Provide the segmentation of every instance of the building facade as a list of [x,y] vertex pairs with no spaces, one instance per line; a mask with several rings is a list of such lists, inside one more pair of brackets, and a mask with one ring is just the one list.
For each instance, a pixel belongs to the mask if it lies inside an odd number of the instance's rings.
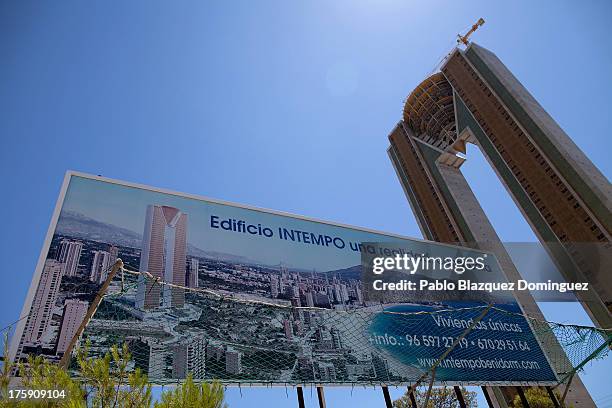
[[228,374],[237,375],[242,373],[242,366],[241,361],[242,353],[238,351],[232,349],[228,349],[225,354],[226,371]]
[[52,317],[53,311],[58,294],[64,270],[64,264],[53,260],[46,260],[43,269],[38,286],[37,290],[34,297],[24,332],[23,343],[27,343],[34,344],[38,342],[47,330]]
[[108,251],[110,255],[110,265],[112,265],[116,262],[119,257],[119,252],[118,247],[117,247],[113,245],[109,245],[109,247]]
[[199,260],[196,258],[191,258],[188,265],[187,270],[187,275],[185,281],[185,285],[190,288],[197,288],[199,285]]
[[109,273],[109,269],[113,262],[112,260],[112,256],[109,252],[103,251],[94,251],[92,265],[90,275],[90,281],[101,284],[105,281]]
[[76,299],[69,299],[64,302],[64,307],[57,345],[57,355],[62,354],[66,351],[79,327],[85,317],[89,306],[88,302]]
[[75,241],[71,241],[65,239],[61,241],[60,246],[58,257],[58,261],[64,264],[65,272],[64,270],[64,275],[68,277],[72,277],[76,276],[80,259],[83,246],[82,242]]
[[[439,242],[456,243],[494,252],[509,281],[518,281],[520,275],[461,172],[461,166],[466,159],[466,143],[472,143],[482,151],[566,280],[588,282],[594,290],[578,297],[595,323],[602,327],[612,327],[612,275],[608,272],[611,264],[612,202],[612,187],[608,181],[493,53],[473,43],[464,50],[456,49],[443,62],[440,71],[421,82],[409,96],[405,104],[403,118],[390,133],[388,153],[425,238]],[[575,406],[595,406],[579,379],[575,379],[569,395]],[[517,292],[516,297],[527,315],[543,318],[539,308],[529,293]],[[559,373],[568,368],[568,362],[562,358],[552,362]]]
[[206,340],[200,339],[188,344],[183,344],[175,346],[173,350],[173,378],[184,379],[190,374],[192,375],[193,379],[201,379],[205,378]]

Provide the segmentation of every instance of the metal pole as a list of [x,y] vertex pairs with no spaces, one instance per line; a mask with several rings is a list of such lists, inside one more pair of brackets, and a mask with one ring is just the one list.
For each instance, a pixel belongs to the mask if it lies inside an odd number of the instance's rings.
[[[449,348],[446,349],[444,353],[440,356],[432,366],[430,370],[432,376],[432,380],[429,388],[428,395],[426,398],[425,405],[427,405],[429,393],[433,384],[433,380],[435,377],[435,371],[437,367],[453,350],[472,330],[485,316],[489,311],[493,305],[491,302],[481,313],[460,336],[455,339]],[[417,380],[411,387],[414,391],[420,384],[428,375],[429,371],[425,371]]]
[[530,408],[529,402],[528,401],[523,391],[523,388],[519,386],[518,386],[516,387],[515,387],[520,398],[522,403],[523,408]]
[[385,401],[386,407],[387,408],[393,408],[392,403],[392,402],[389,391],[387,386],[382,386],[382,389]]
[[437,367],[434,367],[432,371],[432,375],[431,378],[426,395],[425,400],[423,404],[426,408],[429,406],[429,400],[431,395],[433,384],[435,380],[436,371]]
[[482,386],[481,388],[485,397],[487,404],[489,408],[494,408],[494,406],[488,391],[486,386]]
[[318,386],[316,387],[317,391],[317,395],[319,404],[319,408],[326,408],[325,396],[324,395],[324,390],[322,386]]
[[413,408],[418,408],[417,402],[415,396],[414,391],[411,387],[409,390],[409,397]]
[[562,403],[565,407],[565,400],[569,391],[570,387],[571,384],[574,377],[575,371],[569,378],[564,392],[561,399],[561,405]]
[[555,408],[560,408],[560,405],[558,400],[553,390],[550,386],[547,386],[545,387],[552,402]]
[[298,404],[299,408],[305,408],[305,404],[304,400],[303,389],[301,386],[296,386],[297,390]]
[[456,394],[458,402],[459,402],[460,408],[466,408],[466,404],[463,396],[461,388],[458,386],[454,386],[454,390]]
[[59,363],[59,367],[68,368],[72,351],[78,339],[84,330],[89,321],[97,309],[104,295],[116,273],[123,268],[123,263],[121,259],[117,259],[106,279],[89,308],[83,320],[74,335],[70,343],[61,358]]

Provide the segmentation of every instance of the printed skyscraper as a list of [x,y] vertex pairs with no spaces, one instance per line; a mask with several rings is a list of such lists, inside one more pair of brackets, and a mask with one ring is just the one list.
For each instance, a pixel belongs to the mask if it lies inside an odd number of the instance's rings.
[[60,246],[58,261],[64,264],[64,275],[68,277],[72,277],[76,276],[77,271],[83,246],[82,242],[75,241],[71,241],[65,239],[61,241]]
[[[154,277],[183,287],[185,283],[187,234],[187,215],[176,208],[167,206],[151,205],[147,206],[140,262],[140,271],[147,271]],[[184,290],[166,286],[162,286],[140,275],[136,301],[137,308],[150,309],[160,307],[183,307],[185,298]]]

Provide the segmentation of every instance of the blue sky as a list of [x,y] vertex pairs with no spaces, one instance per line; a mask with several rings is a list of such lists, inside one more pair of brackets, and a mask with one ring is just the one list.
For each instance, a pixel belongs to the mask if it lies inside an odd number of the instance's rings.
[[[0,325],[17,319],[65,171],[70,169],[416,237],[421,234],[386,155],[387,134],[401,117],[403,99],[453,45],[455,34],[483,16],[487,22],[473,38],[497,54],[601,170],[610,178],[609,142],[612,80],[612,49],[608,42],[612,5],[605,1],[421,2],[401,0],[289,1],[260,1],[255,5],[249,1],[182,2],[136,1],[127,3],[43,2],[1,2],[0,69],[0,160],[3,225],[3,238],[0,247],[4,283],[0,288]],[[502,239],[521,242],[535,238],[483,158],[471,148],[464,171]],[[290,390],[288,400],[284,390],[243,391],[243,400],[236,389],[227,395],[231,407],[248,406],[274,398],[278,407],[296,404]],[[347,389],[328,392],[330,406],[371,406],[382,402],[381,392],[351,392]],[[584,378],[596,399],[611,395],[604,373],[612,371],[609,361],[588,367]],[[550,319],[572,321],[586,319],[571,305],[543,306]]]

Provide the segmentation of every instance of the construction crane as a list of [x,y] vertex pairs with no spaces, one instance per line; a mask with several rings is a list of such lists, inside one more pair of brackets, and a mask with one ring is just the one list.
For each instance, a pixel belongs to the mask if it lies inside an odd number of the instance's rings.
[[486,22],[483,18],[479,18],[479,19],[471,28],[465,35],[457,34],[457,38],[458,36],[457,43],[461,43],[467,46],[469,42],[469,37],[481,26]]

